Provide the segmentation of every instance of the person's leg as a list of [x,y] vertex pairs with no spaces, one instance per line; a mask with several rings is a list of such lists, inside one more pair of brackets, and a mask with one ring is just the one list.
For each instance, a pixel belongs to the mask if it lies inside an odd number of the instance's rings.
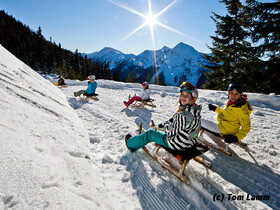
[[74,92],[74,96],[76,97],[81,95],[86,91],[84,90],[79,90],[81,91]]
[[136,100],[141,101],[142,99],[142,98],[138,96],[135,96],[131,98],[128,102],[130,104],[131,104]]
[[144,133],[143,134],[132,137],[127,140],[127,146],[130,151],[133,152],[143,147],[149,143],[152,142],[154,142],[165,147],[169,148],[166,138],[166,134],[164,132],[156,130],[151,129]]

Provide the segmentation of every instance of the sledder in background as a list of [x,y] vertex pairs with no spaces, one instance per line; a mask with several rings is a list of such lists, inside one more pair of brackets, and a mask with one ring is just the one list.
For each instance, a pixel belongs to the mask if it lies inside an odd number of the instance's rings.
[[[82,90],[75,92],[74,91],[74,96],[77,97],[78,97],[79,95],[80,99],[87,101],[90,99],[96,100],[100,100],[96,97],[99,95],[95,93],[97,86],[98,86],[96,80],[95,82],[95,77],[94,75],[90,75],[89,77],[88,75],[89,83],[88,81],[88,86],[86,90]],[[81,96],[82,95],[84,96]]]
[[[145,81],[146,82],[141,83],[143,89],[138,96],[136,95],[132,97],[129,96],[129,100],[127,101],[123,101],[123,102],[127,108],[128,107],[131,105],[142,108],[144,108],[145,105],[153,107],[157,107],[152,103],[154,100],[150,98],[151,94],[151,91],[149,87],[149,83]],[[136,103],[138,102],[142,104],[140,104]]]
[[59,76],[58,77],[58,82],[53,85],[58,86],[66,87],[67,85],[65,82],[63,77]]
[[[133,137],[129,134],[126,135],[125,140],[126,145],[130,152],[134,152],[143,147],[144,150],[152,157],[159,162],[162,166],[166,168],[176,176],[182,180],[182,181],[187,182],[187,178],[183,174],[186,165],[189,160],[206,152],[209,148],[202,144],[197,141],[201,126],[200,118],[201,105],[197,105],[195,102],[198,96],[198,92],[196,88],[189,82],[183,82],[180,87],[180,91],[179,102],[180,105],[178,111],[168,120],[164,123],[158,126],[159,129],[151,129],[142,134]],[[151,142],[155,142],[155,143],[163,148],[173,155],[178,157],[179,161],[185,161],[184,167],[182,171],[176,170],[171,166],[166,163],[162,160],[158,161],[159,157],[153,156],[152,154],[145,146]],[[164,130],[160,130],[161,127]],[[210,164],[206,165],[209,167]]]

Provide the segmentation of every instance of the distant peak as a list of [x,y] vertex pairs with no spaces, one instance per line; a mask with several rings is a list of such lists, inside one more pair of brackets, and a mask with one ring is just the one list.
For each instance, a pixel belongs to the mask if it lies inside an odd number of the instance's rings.
[[182,42],[178,43],[175,47],[191,47],[191,46]]
[[189,45],[182,42],[178,43],[173,49],[180,49],[187,50],[196,51],[193,47]]
[[101,51],[100,49],[100,53],[102,51],[108,51],[106,52],[110,51],[121,52],[113,48],[109,47],[104,47]]
[[170,50],[172,48],[170,48],[166,46],[165,45],[162,49],[164,52],[165,50],[165,52]]

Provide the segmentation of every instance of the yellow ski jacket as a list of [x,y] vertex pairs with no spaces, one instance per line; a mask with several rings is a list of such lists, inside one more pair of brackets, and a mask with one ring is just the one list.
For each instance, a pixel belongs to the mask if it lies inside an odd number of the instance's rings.
[[238,139],[239,142],[245,137],[250,130],[251,128],[250,118],[250,114],[251,114],[253,109],[251,105],[248,101],[243,101],[243,103],[229,105],[227,102],[225,109],[223,109],[219,107],[216,108],[215,112],[218,113],[217,119],[218,123],[218,127],[220,131],[222,136],[225,135],[235,135]]

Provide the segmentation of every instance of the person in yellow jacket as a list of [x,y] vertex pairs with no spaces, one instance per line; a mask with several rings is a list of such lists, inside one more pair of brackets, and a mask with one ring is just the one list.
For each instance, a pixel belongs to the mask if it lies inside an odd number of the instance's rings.
[[[243,93],[243,89],[241,85],[233,83],[229,85],[228,89],[228,93],[229,99],[227,103],[225,108],[223,109],[217,106],[209,104],[209,110],[216,112],[218,114],[217,119],[217,128],[214,128],[214,132],[218,133],[225,138],[225,142],[230,143],[236,142],[240,142],[249,132],[251,128],[250,115],[253,111],[251,104],[247,100],[247,95]],[[204,123],[206,121],[202,122],[202,128]]]
[[53,85],[58,86],[66,86],[67,85],[64,80],[61,76],[58,76],[58,82]]

